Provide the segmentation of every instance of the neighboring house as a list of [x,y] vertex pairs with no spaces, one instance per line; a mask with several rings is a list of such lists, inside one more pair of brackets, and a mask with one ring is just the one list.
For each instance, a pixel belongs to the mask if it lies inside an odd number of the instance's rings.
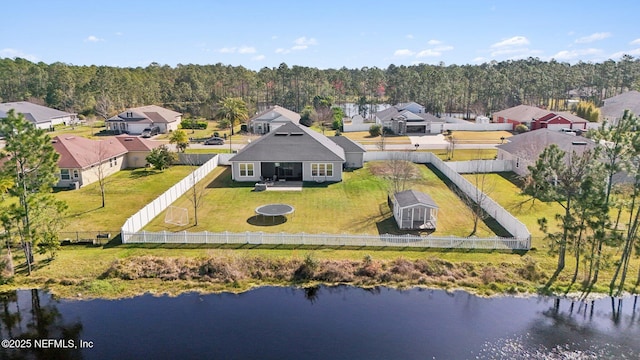
[[548,110],[526,105],[519,105],[514,107],[499,111],[493,114],[493,123],[509,123],[513,125],[513,130],[518,124],[523,124],[532,129],[532,123],[533,121],[549,114]]
[[531,131],[510,137],[505,144],[498,145],[497,160],[507,160],[512,162],[512,167],[514,172],[521,176],[525,176],[529,173],[528,166],[534,165],[538,158],[545,148],[554,143],[569,156],[575,151],[579,153],[595,148],[596,144],[591,140],[581,137],[547,129],[542,129],[535,131]]
[[600,109],[601,118],[612,124],[616,124],[618,120],[622,118],[625,110],[628,110],[635,115],[640,115],[640,92],[636,91],[629,91],[604,100],[604,105]]
[[59,179],[56,187],[64,187],[79,188],[99,180],[100,176],[106,177],[126,168],[144,167],[146,163],[145,158],[156,145],[146,140],[130,136],[109,137],[98,141],[72,135],[58,135],[51,140],[54,148],[60,155],[58,166],[60,170]]
[[378,112],[375,114],[376,118],[376,123],[380,124],[383,128],[388,128],[394,133],[400,135],[405,135],[412,134],[416,135],[427,134],[438,134],[442,132],[443,126],[445,120],[424,112],[424,106],[412,102],[410,103],[399,104]]
[[400,229],[403,230],[417,229],[422,230],[432,230],[436,229],[438,206],[429,195],[413,190],[407,190],[393,194],[392,200],[394,217]]
[[549,113],[533,121],[531,125],[531,130],[546,129],[557,131],[562,131],[563,129],[580,130],[587,130],[587,125],[588,121],[568,112],[557,112],[559,113],[549,112]]
[[0,118],[5,118],[10,109],[14,109],[16,113],[22,113],[27,120],[34,124],[37,128],[46,129],[62,124],[71,124],[77,121],[77,114],[62,111],[24,101],[19,102],[0,103]]
[[229,160],[232,165],[232,179],[241,182],[257,182],[265,179],[328,182],[342,181],[342,170],[346,160],[344,149],[327,137],[304,126],[298,125],[292,122],[286,122],[267,134],[250,143]]
[[349,132],[368,131],[373,124],[375,124],[375,120],[366,119],[360,115],[356,114],[350,118],[346,116],[343,120],[343,132]]
[[360,144],[344,136],[333,136],[328,138],[339,145],[344,151],[345,157],[345,161],[344,168],[354,169],[357,168],[362,168],[364,164],[364,154],[366,151],[364,147]]
[[140,107],[128,109],[121,113],[106,120],[105,123],[107,130],[117,133],[137,134],[141,134],[145,128],[149,128],[153,126],[158,126],[161,134],[177,130],[182,120],[182,114],[156,105],[149,105]]
[[286,123],[291,122],[298,124],[300,120],[300,115],[292,111],[276,105],[269,108],[259,113],[248,120],[249,131],[258,134],[265,134],[276,129]]

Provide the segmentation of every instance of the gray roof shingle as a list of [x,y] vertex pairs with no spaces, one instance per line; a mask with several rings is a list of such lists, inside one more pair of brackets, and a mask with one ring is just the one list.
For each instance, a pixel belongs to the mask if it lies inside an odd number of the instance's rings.
[[405,207],[417,205],[425,205],[432,208],[439,208],[435,202],[429,195],[415,190],[406,190],[401,192],[394,194],[394,196],[399,207],[403,208]]
[[26,119],[34,123],[45,123],[50,121],[51,119],[60,118],[67,116],[75,115],[74,113],[70,113],[58,110],[24,101],[18,102],[0,103],[0,118],[4,118],[10,109],[14,109],[16,113],[22,113]]
[[267,161],[290,162],[315,161],[340,162],[345,162],[344,150],[337,144],[325,136],[306,127],[298,125],[292,122],[286,122],[285,124],[267,134],[252,142],[241,150],[238,154],[231,158],[230,161]]

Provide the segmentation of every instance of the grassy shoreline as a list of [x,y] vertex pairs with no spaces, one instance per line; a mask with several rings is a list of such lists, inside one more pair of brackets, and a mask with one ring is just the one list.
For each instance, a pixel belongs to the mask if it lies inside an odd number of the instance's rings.
[[[179,248],[118,246],[96,247],[74,246],[64,247],[53,262],[39,257],[34,273],[28,277],[19,266],[12,280],[0,286],[0,292],[34,288],[45,289],[58,298],[83,300],[99,298],[108,299],[126,298],[147,294],[175,296],[187,292],[211,293],[224,292],[238,293],[264,286],[282,286],[305,287],[322,284],[367,287],[411,288],[416,287],[435,288],[447,291],[462,290],[482,296],[510,295],[525,296],[538,295],[549,274],[553,273],[553,262],[541,261],[539,254],[490,251],[482,252],[439,250],[338,249],[314,247],[282,249],[255,247],[183,247]],[[553,288],[543,294],[565,294],[572,269],[567,269]],[[608,273],[593,290],[593,294],[605,294],[609,277]],[[569,289],[572,294],[581,291],[575,286]],[[16,256],[15,265],[21,260]]]

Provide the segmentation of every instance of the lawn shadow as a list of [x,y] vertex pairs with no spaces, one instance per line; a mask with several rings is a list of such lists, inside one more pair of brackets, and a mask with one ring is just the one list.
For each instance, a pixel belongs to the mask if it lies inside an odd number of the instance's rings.
[[287,219],[286,217],[281,215],[277,216],[267,216],[255,215],[247,219],[247,223],[254,226],[273,226],[280,225],[286,223]]
[[232,180],[232,172],[231,167],[226,167],[225,169],[208,184],[207,184],[206,188],[254,188],[255,184],[254,182],[236,182]]
[[68,214],[65,218],[69,218],[78,216],[86,214],[97,210],[102,209],[102,207],[100,206],[95,208],[87,210],[72,214]]
[[130,173],[129,177],[132,179],[138,179],[144,177],[150,176],[162,173],[162,171],[154,169],[140,168],[142,169],[135,169]]
[[[459,197],[462,199],[465,204],[473,201],[459,189],[450,179],[431,164],[426,164],[427,167],[452,191]],[[489,214],[482,210],[481,220],[496,236],[505,237],[512,237],[512,235]]]

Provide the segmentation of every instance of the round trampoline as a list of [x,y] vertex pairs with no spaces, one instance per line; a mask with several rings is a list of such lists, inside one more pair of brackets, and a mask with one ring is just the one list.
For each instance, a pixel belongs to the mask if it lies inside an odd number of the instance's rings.
[[255,209],[256,214],[261,215],[264,217],[268,216],[272,218],[272,222],[275,217],[281,216],[285,216],[294,212],[294,207],[290,205],[286,204],[268,204],[260,206]]

